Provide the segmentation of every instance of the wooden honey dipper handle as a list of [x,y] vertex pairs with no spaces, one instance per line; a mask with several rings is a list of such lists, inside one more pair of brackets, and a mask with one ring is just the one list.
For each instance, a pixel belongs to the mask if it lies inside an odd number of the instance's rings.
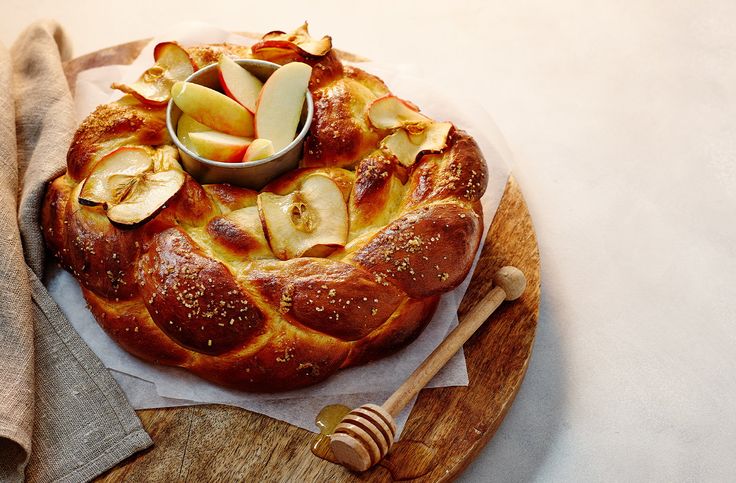
[[525,289],[526,281],[522,272],[515,267],[507,266],[497,271],[493,277],[494,287],[463,319],[459,324],[447,337],[390,397],[386,401],[382,407],[395,418],[409,402],[436,374],[501,304],[505,300],[511,301],[520,297]]
[[387,454],[393,443],[397,428],[394,419],[406,405],[432,378],[488,318],[504,300],[514,300],[521,296],[526,286],[526,281],[522,272],[516,268],[507,266],[500,269],[493,277],[494,287],[463,319],[459,324],[448,336],[389,398],[382,406],[367,404],[353,410],[342,419],[330,437],[330,447],[338,462],[353,471],[364,471],[377,463]]

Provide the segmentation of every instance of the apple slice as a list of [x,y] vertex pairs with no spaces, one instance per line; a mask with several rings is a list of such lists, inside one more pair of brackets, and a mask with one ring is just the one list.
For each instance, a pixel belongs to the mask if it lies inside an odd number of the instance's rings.
[[189,141],[197,154],[211,160],[226,162],[240,162],[252,140],[251,138],[240,137],[227,134],[216,131],[204,131],[202,132],[193,132],[189,134]]
[[312,69],[309,65],[299,62],[292,62],[281,67],[274,72],[265,83],[258,98],[255,119],[255,127],[256,137],[272,140],[274,152],[279,152],[294,140],[301,113],[303,108],[308,85]]
[[[107,155],[95,165],[90,174],[83,183],[78,199],[80,204],[90,206],[102,206],[106,211],[107,216],[112,222],[125,225],[132,225],[145,221],[155,214],[184,184],[185,176],[177,164],[172,164],[171,169],[155,172],[154,167],[155,163],[150,150],[137,147],[122,147]],[[160,151],[152,154],[164,156],[164,152]]]
[[107,210],[107,216],[112,222],[124,225],[134,225],[151,218],[172,197],[177,193],[184,183],[186,177],[181,170],[170,170],[155,173],[148,172],[141,176],[135,178],[131,185],[129,193],[120,203],[114,205]]
[[197,84],[185,82],[176,82],[171,89],[172,98],[180,109],[198,122],[218,131],[237,136],[252,137],[254,133],[254,117],[249,111],[232,99],[221,93],[214,90]]
[[393,129],[413,124],[416,125],[425,125],[431,123],[432,120],[420,113],[418,107],[409,102],[392,95],[387,95],[372,102],[368,109],[368,117],[372,125],[379,129]]
[[111,84],[113,88],[132,95],[142,103],[159,107],[164,105],[169,101],[171,87],[175,82],[184,80],[195,71],[195,64],[185,49],[174,42],[164,42],[156,45],[154,49],[154,55],[155,65],[145,71],[137,81],[130,85],[117,83]]
[[382,148],[387,150],[394,154],[401,164],[408,167],[414,164],[422,154],[440,152],[447,146],[447,140],[450,130],[454,126],[450,122],[434,122],[420,129],[415,124],[413,129],[400,129],[383,139],[381,143]]
[[341,190],[333,180],[322,174],[314,174],[305,178],[298,190],[284,196],[264,191],[258,195],[257,204],[264,231],[274,254],[280,259],[284,260],[302,256],[324,256],[335,247],[344,246],[347,240],[349,222],[346,205]]
[[142,148],[130,147],[121,147],[104,157],[96,164],[91,173],[85,181],[78,198],[80,204],[91,206],[103,205],[119,196],[121,188],[119,184],[110,184],[110,178],[115,175],[135,177],[149,171],[153,165],[152,159],[148,151]]
[[332,48],[332,41],[330,36],[325,36],[320,39],[315,39],[309,34],[307,21],[304,24],[292,32],[288,33],[281,31],[273,31],[265,34],[260,42],[252,46],[252,52],[255,57],[267,60],[284,60],[289,58],[293,58],[294,54],[303,57],[324,57]]
[[261,39],[265,41],[268,40],[272,41],[279,40],[287,41],[297,46],[302,51],[310,55],[318,57],[326,55],[332,48],[331,36],[324,36],[320,39],[315,39],[309,34],[308,27],[308,23],[304,22],[302,25],[289,34],[281,31],[273,31],[266,34]]
[[178,80],[183,80],[190,76],[197,68],[196,63],[184,48],[175,42],[170,41],[157,44],[154,48],[154,61],[167,71],[168,77]]
[[273,155],[275,153],[273,145],[271,141],[267,139],[258,138],[253,141],[248,148],[245,153],[242,160],[244,162],[253,161],[263,159]]
[[191,144],[189,138],[189,134],[199,132],[211,131],[212,129],[205,125],[198,122],[193,118],[187,114],[183,113],[180,117],[177,126],[177,137],[187,148],[193,151],[196,151]]
[[220,82],[226,94],[235,100],[253,114],[256,110],[256,102],[263,84],[260,80],[244,68],[227,56],[222,56],[218,64],[218,70]]

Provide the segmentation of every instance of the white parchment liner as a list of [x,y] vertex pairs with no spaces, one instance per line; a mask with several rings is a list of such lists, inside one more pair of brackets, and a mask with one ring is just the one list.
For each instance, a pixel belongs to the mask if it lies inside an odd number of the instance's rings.
[[[47,273],[46,282],[50,292],[80,335],[111,371],[136,409],[211,403],[224,403],[254,411],[314,431],[314,417],[324,405],[338,403],[353,407],[369,402],[381,403],[425,358],[457,323],[456,311],[470,281],[470,274],[459,287],[443,296],[433,320],[415,342],[396,354],[363,366],[341,371],[324,382],[309,388],[277,394],[251,394],[222,388],[209,383],[181,369],[153,365],[135,358],[123,350],[100,328],[87,308],[75,278],[50,262]],[[509,176],[508,151],[502,137],[489,115],[475,104],[456,98],[450,99],[410,75],[411,66],[389,67],[373,63],[363,63],[360,67],[381,77],[395,94],[420,106],[423,112],[436,120],[449,120],[475,137],[483,152],[489,168],[490,182],[482,201],[484,212],[484,234],[489,228]],[[225,42],[249,44],[254,41],[204,24],[190,23],[177,26],[155,38],[130,66],[108,66],[80,72],[76,87],[76,112],[81,122],[97,105],[117,99],[121,96],[108,87],[113,82],[131,82],[153,63],[152,49],[159,41],[176,40],[185,46],[190,45]],[[430,383],[429,387],[468,385],[464,355],[461,350]],[[412,406],[413,401],[397,421],[401,431]]]

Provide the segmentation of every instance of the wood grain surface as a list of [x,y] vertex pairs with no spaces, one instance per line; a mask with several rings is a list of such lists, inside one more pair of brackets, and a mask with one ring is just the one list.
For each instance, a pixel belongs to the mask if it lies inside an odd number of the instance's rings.
[[[479,262],[459,311],[464,314],[491,288],[491,276],[503,265],[515,265],[524,272],[528,280],[527,290],[518,301],[501,306],[492,317],[464,346],[469,375],[470,386],[426,389],[421,392],[399,441],[380,465],[362,474],[351,473],[341,467],[315,457],[310,451],[313,433],[247,410],[221,405],[209,405],[137,411],[144,426],[154,440],[155,446],[130,458],[100,477],[98,481],[347,481],[389,482],[394,481],[448,481],[458,476],[494,434],[508,410],[522,382],[530,357],[535,334],[540,296],[539,254],[532,222],[519,187],[511,176],[485,242]],[[66,63],[65,70],[72,92],[79,72],[104,65],[130,63],[148,41],[142,40],[94,52]],[[342,54],[352,60],[360,59],[350,54]]]

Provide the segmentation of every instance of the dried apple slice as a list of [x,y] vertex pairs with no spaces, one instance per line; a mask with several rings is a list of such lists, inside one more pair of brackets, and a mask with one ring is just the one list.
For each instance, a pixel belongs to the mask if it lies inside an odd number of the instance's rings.
[[318,57],[326,55],[332,49],[332,40],[330,36],[324,36],[320,39],[315,39],[309,34],[308,27],[306,20],[303,24],[288,35],[287,40],[296,44],[300,49],[309,54]]
[[154,59],[157,64],[163,67],[171,78],[177,80],[184,79],[191,75],[197,68],[196,63],[184,48],[177,43],[170,41],[157,44],[154,48]]
[[91,206],[103,206],[110,221],[124,225],[133,225],[144,221],[156,213],[184,184],[185,176],[176,162],[170,163],[170,169],[157,172],[153,170],[157,165],[162,167],[169,164],[157,157],[168,157],[167,150],[163,149],[154,153],[150,150],[138,147],[122,147],[109,154],[97,163],[82,186],[78,199],[80,204]]
[[266,34],[262,37],[262,41],[252,46],[252,51],[255,57],[272,61],[281,60],[298,60],[293,58],[293,53],[305,57],[324,57],[332,48],[332,41],[330,36],[325,36],[320,39],[316,39],[311,36],[308,31],[308,25],[306,22],[301,26],[290,33],[279,31],[273,31]]
[[184,183],[186,177],[181,170],[170,170],[156,173],[148,172],[141,176],[137,177],[124,201],[116,204],[107,210],[107,216],[112,222],[124,225],[135,225],[148,219],[156,213],[172,197],[177,193]]
[[282,65],[297,61],[305,61],[305,55],[303,55],[298,47],[287,41],[267,41],[266,47],[262,45],[266,42],[257,43],[252,47],[256,49],[252,51],[254,58],[271,62]]
[[393,129],[403,127],[409,125],[418,125],[422,126],[430,123],[433,121],[419,112],[419,108],[413,104],[409,102],[392,95],[387,95],[372,102],[368,109],[368,117],[372,125],[379,129]]
[[282,260],[303,256],[323,256],[336,247],[344,246],[347,240],[349,223],[346,204],[340,189],[333,180],[323,174],[312,174],[305,179],[298,190],[283,196],[268,192],[263,192],[258,195],[257,204],[264,231],[274,254]]
[[165,42],[155,45],[154,54],[155,65],[145,71],[137,81],[130,85],[116,83],[112,84],[113,88],[132,95],[142,103],[159,107],[164,105],[169,101],[171,88],[175,82],[184,80],[195,71],[195,64],[185,49],[174,42]]
[[406,129],[400,129],[383,139],[381,146],[395,155],[399,162],[406,167],[413,165],[419,158],[422,154],[440,152],[446,147],[448,136],[453,125],[448,122],[434,122],[420,129],[415,125]]
[[115,199],[116,194],[121,188],[117,183],[110,183],[110,178],[115,175],[135,177],[148,171],[152,168],[153,164],[150,153],[143,148],[129,147],[122,147],[103,157],[94,168],[92,172],[84,182],[78,200],[80,204],[91,206],[103,205]]

